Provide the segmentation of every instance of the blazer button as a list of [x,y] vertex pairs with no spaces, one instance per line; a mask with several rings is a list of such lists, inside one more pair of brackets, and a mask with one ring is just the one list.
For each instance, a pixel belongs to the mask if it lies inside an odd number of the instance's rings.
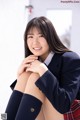
[[33,108],[31,108],[30,111],[33,112],[36,110]]

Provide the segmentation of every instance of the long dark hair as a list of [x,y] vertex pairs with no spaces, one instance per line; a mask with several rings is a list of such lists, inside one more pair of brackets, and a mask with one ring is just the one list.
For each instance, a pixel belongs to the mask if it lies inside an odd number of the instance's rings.
[[42,17],[36,17],[29,21],[26,28],[24,35],[24,45],[25,53],[25,57],[30,56],[28,55],[32,54],[29,49],[27,45],[27,35],[30,30],[35,27],[39,29],[41,31],[45,38],[49,46],[50,50],[54,52],[55,53],[63,53],[67,51],[71,51],[66,47],[65,47],[58,36],[54,27],[50,20],[45,17],[41,16]]

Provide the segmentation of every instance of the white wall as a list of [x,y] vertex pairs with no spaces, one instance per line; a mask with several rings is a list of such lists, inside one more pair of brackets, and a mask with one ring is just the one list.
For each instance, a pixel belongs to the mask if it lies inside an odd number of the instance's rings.
[[[37,16],[43,16],[41,15],[46,16],[47,16],[47,10],[51,10],[49,9],[56,10],[64,10],[69,9],[67,10],[72,10],[72,24],[71,39],[71,49],[76,52],[80,55],[80,4],[80,0],[72,0],[73,3],[68,3],[70,2],[66,3],[60,2],[63,1],[69,1],[67,0],[30,0],[30,1],[33,6],[34,7],[33,12],[30,18],[30,19]],[[74,3],[74,1],[78,1],[79,3]]]
[[16,75],[19,64],[20,64],[24,57],[24,53],[23,40],[23,36],[25,28],[25,24],[27,23],[28,15],[26,11],[25,10],[25,5],[28,4],[28,0],[27,1],[23,0],[0,0],[0,114],[3,113],[4,113],[8,100],[12,91],[11,90],[9,87],[10,84],[16,79]]

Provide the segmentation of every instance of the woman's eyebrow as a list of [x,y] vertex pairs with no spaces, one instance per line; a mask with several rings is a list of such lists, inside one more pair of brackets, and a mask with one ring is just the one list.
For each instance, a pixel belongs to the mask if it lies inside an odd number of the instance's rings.
[[43,34],[41,32],[38,34]]
[[26,35],[35,35],[33,33],[29,33]]

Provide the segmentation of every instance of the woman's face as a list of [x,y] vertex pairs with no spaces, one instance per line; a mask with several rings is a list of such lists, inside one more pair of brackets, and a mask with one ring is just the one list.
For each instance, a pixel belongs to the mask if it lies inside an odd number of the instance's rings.
[[49,52],[49,47],[47,42],[43,35],[38,29],[34,27],[34,28],[29,31],[27,37],[27,44],[29,49],[35,56],[39,56],[43,61],[45,60],[50,51]]

